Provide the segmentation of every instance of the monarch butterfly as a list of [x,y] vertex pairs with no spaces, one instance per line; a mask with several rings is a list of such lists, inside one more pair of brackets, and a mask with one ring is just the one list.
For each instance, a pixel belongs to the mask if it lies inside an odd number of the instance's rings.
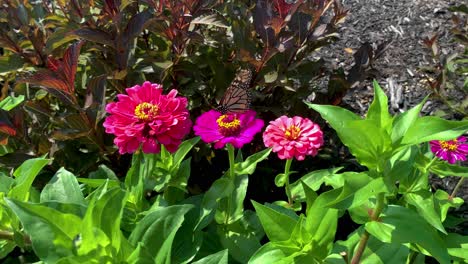
[[250,108],[251,99],[250,84],[252,78],[252,74],[251,70],[246,69],[242,69],[237,72],[236,76],[226,91],[220,102],[220,104],[216,109],[223,114],[225,114],[229,112],[234,113],[240,113],[244,112]]

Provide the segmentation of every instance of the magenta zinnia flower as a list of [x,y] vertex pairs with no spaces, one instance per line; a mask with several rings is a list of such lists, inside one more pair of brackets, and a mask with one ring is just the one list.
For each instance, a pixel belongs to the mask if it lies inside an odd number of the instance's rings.
[[168,151],[173,152],[177,149],[183,139],[190,131],[192,123],[189,117],[189,113],[187,109],[187,99],[184,97],[177,97],[177,91],[173,89],[166,95],[162,94],[163,90],[161,84],[154,84],[147,81],[141,85],[137,85],[126,89],[128,95],[122,94],[117,95],[118,102],[109,103],[106,107],[106,111],[110,114],[106,119],[103,125],[106,132],[115,135],[114,143],[118,146],[120,154],[127,153],[132,153],[136,151],[141,144],[143,153],[160,153],[160,144],[164,145]]
[[255,134],[261,131],[264,125],[263,120],[255,118],[256,112],[251,110],[241,113],[232,113],[222,114],[215,110],[211,110],[198,117],[193,128],[196,135],[200,136],[203,141],[207,143],[214,143],[214,148],[223,148],[226,144],[230,143],[236,148],[241,148],[243,145],[252,141]]
[[294,157],[298,160],[304,160],[306,155],[310,155],[315,156],[318,152],[319,148],[323,145],[323,134],[319,126],[308,119],[297,116],[290,118],[282,116],[271,122],[270,123],[263,134],[264,143],[266,147],[271,147],[274,152],[278,153],[278,157],[281,159],[291,159]]
[[434,140],[430,142],[431,151],[438,157],[447,161],[451,164],[454,164],[458,160],[465,161],[468,154],[468,145],[464,136],[461,136],[456,139],[446,141],[444,140]]

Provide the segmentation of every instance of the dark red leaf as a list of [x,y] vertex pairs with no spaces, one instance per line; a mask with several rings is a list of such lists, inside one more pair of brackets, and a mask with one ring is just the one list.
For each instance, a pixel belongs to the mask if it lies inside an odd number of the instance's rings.
[[63,72],[65,79],[67,82],[68,88],[67,90],[69,94],[73,94],[75,86],[74,83],[76,72],[80,50],[84,42],[77,42],[79,43],[72,44],[66,51],[64,55],[63,64]]

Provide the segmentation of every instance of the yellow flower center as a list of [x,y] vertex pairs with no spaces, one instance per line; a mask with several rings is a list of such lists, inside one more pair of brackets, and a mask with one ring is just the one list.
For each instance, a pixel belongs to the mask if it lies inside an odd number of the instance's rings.
[[159,107],[156,105],[150,103],[144,102],[137,105],[137,107],[135,109],[135,116],[141,120],[145,121],[149,121],[155,119],[155,118],[158,114],[159,110]]
[[442,140],[439,141],[441,148],[442,148],[447,151],[456,151],[458,148],[458,142],[455,138],[455,140],[446,141]]
[[219,117],[216,122],[217,122],[219,130],[224,136],[230,136],[236,134],[239,130],[241,126],[240,120],[238,119],[236,115],[228,114],[224,114]]
[[285,137],[289,140],[295,140],[300,136],[300,132],[301,132],[300,128],[294,125],[292,125],[288,127],[284,133]]

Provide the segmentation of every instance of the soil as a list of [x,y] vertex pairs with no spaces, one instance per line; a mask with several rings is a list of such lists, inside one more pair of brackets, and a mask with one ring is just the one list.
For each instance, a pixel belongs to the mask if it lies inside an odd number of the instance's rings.
[[[447,8],[463,3],[468,4],[467,0],[414,0],[410,1],[392,0],[341,0],[344,7],[349,9],[349,13],[339,32],[339,40],[333,44],[319,51],[319,55],[330,61],[332,67],[342,67],[349,71],[353,65],[354,61],[353,53],[357,51],[363,43],[368,42],[375,47],[380,43],[391,41],[386,51],[373,65],[378,74],[374,77],[385,91],[390,101],[391,112],[396,113],[405,111],[421,102],[430,92],[425,76],[420,70],[420,66],[431,65],[431,51],[423,45],[422,40],[427,37],[432,37],[435,33],[439,34],[439,43],[441,55],[446,56],[455,52],[463,52],[463,46],[453,42],[449,31],[452,26],[451,18],[452,14]],[[349,90],[343,100],[344,104],[355,112],[364,116],[373,97],[373,90],[371,80],[366,80]],[[433,189],[443,189],[450,194],[460,178],[453,177],[439,178],[433,175],[431,182]],[[446,106],[436,99],[430,98],[423,107],[422,115],[433,115],[439,110],[447,110]],[[461,188],[457,191],[457,196],[468,202],[468,181],[465,181]],[[468,205],[466,203],[454,213],[468,220]],[[468,234],[468,222],[460,231]],[[448,118],[457,118],[453,116]]]

